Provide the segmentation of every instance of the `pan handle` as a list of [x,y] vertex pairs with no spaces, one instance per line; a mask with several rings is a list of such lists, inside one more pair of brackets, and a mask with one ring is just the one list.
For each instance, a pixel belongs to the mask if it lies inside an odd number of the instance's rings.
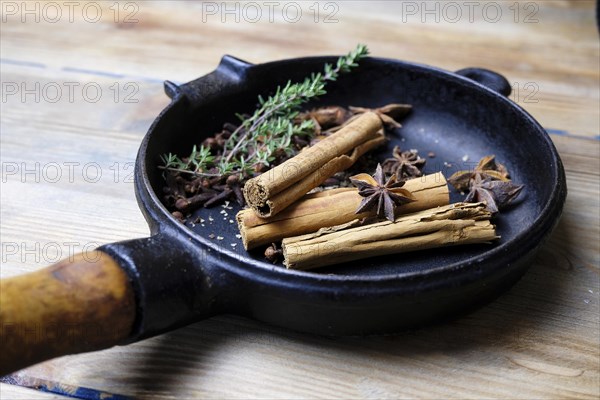
[[0,280],[0,326],[1,330],[0,353],[0,376],[48,359],[63,355],[103,349],[117,344],[129,336],[136,316],[136,306],[134,290],[125,272],[111,256],[99,251],[93,251],[75,255],[46,268],[31,273]]
[[190,238],[170,230],[170,227],[163,227],[164,230],[149,238],[137,239],[104,245],[98,249],[113,257],[127,273],[134,285],[137,307],[136,319],[129,335],[123,344],[154,336],[212,315],[217,304],[216,299],[221,292],[222,284],[226,284],[225,276],[217,271],[217,266],[223,262],[215,252],[200,249],[197,245],[190,242]]
[[178,85],[168,80],[164,82],[164,89],[166,94],[172,99],[178,96],[183,96],[187,98],[194,107],[201,102],[210,101],[211,98],[222,93],[224,86],[240,81],[245,76],[246,72],[253,64],[229,55],[222,56],[219,66],[213,72],[182,85]]
[[507,97],[511,94],[512,89],[508,80],[502,75],[496,72],[482,68],[466,68],[456,71],[455,73],[481,84],[498,93]]
[[0,280],[0,376],[49,359],[65,355],[98,350],[141,340],[210,316],[212,312],[221,286],[213,283],[212,267],[220,262],[215,255],[203,253],[190,244],[182,243],[163,231],[151,237],[109,244],[92,251],[79,254],[34,272]]

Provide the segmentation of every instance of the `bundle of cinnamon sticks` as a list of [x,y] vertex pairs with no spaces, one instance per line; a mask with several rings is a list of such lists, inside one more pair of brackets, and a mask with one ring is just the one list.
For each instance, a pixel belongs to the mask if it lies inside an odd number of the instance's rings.
[[483,203],[456,203],[398,217],[394,222],[386,221],[360,226],[357,221],[344,225],[321,230],[311,234],[283,239],[282,245],[285,259],[284,263],[287,268],[304,270],[371,257],[455,245],[491,242],[497,238],[494,225],[490,223],[491,214]]
[[[359,195],[357,188],[341,188],[326,190],[304,196],[280,213],[270,218],[263,218],[257,215],[253,209],[244,209],[237,214],[237,221],[244,246],[247,250],[277,242],[287,237],[315,232],[321,228],[340,225],[358,218],[365,218],[373,216],[373,212],[357,214],[355,213],[362,199]],[[445,178],[441,172],[409,180],[403,186],[415,196],[415,201],[401,206],[396,209],[396,215],[404,214],[449,204],[449,189]]]
[[496,239],[495,227],[490,222],[491,214],[482,203],[460,203],[449,205],[449,188],[442,173],[431,174],[406,181],[402,187],[412,194],[412,202],[396,207],[393,221],[377,222],[372,211],[355,214],[362,199],[357,188],[332,189],[306,195],[314,188],[336,173],[350,167],[363,154],[385,142],[382,117],[375,112],[367,111],[354,118],[331,135],[278,166],[247,182],[244,188],[244,196],[251,208],[240,211],[236,217],[244,245],[247,250],[282,241],[284,265],[288,268],[305,270],[367,257],[452,245],[489,242]]
[[368,151],[384,143],[385,139],[382,120],[375,112],[367,112],[352,121],[333,134],[313,146],[306,148],[297,155],[257,177],[250,180],[244,185],[244,196],[247,203],[259,217],[266,218],[276,215],[308,192],[322,183],[331,176],[350,167],[361,156]]

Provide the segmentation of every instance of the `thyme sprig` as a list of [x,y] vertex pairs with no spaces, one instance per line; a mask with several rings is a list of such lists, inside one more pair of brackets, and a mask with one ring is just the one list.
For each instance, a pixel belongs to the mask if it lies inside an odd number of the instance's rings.
[[195,175],[199,175],[211,177],[219,176],[219,174],[209,174],[204,172],[207,165],[209,165],[214,162],[215,158],[211,153],[209,148],[202,146],[198,149],[196,145],[194,145],[190,156],[185,160],[180,159],[177,155],[170,153],[161,155],[161,158],[165,166],[164,169],[167,169],[171,171]]
[[265,99],[261,96],[258,97],[258,107],[251,116],[245,118],[239,115],[241,122],[224,143],[222,155],[213,155],[208,147],[194,146],[191,155],[183,159],[171,153],[162,155],[163,164],[162,169],[205,177],[216,177],[237,174],[244,176],[252,176],[260,166],[269,167],[282,153],[287,157],[292,157],[295,150],[291,139],[295,136],[311,136],[315,129],[313,120],[298,120],[300,106],[305,103],[326,93],[325,87],[328,82],[335,81],[341,73],[345,73],[358,66],[358,61],[368,55],[368,48],[360,43],[354,50],[338,59],[335,65],[325,63],[324,72],[313,74],[302,82],[294,83],[290,81],[283,87],[278,87],[273,95]]

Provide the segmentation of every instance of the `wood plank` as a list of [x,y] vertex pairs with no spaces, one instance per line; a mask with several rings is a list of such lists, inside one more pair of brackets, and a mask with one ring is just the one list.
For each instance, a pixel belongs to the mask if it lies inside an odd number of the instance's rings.
[[[41,87],[55,83],[66,89],[65,82],[78,83],[80,88],[89,83],[97,84],[103,93],[98,102],[86,101],[82,92],[74,91],[73,102],[66,94],[55,103],[44,101],[43,94],[38,105],[33,97],[12,99],[5,104],[2,120],[2,183],[0,216],[2,220],[3,263],[8,263],[13,267],[0,269],[0,276],[5,277],[53,263],[74,253],[103,244],[148,235],[148,229],[136,204],[133,186],[134,162],[140,142],[156,115],[168,102],[160,83],[135,83],[139,90],[132,99],[138,102],[115,101],[115,92],[110,86],[124,88],[131,80],[100,77],[89,80],[88,76],[65,71],[44,75],[14,66],[2,69],[3,82],[39,82]],[[128,229],[114,228],[121,226]]]
[[[369,6],[368,18],[361,2],[337,2],[336,23],[314,23],[314,12],[309,9],[311,3],[303,3],[303,16],[297,24],[284,21],[282,8],[278,8],[272,23],[268,19],[268,9],[263,10],[261,22],[221,23],[222,16],[227,22],[227,15],[207,15],[200,4],[164,2],[132,2],[137,8],[134,18],[140,22],[128,24],[122,22],[128,14],[123,10],[116,22],[112,3],[102,1],[102,19],[95,23],[85,22],[82,6],[71,25],[66,16],[55,23],[21,23],[20,15],[10,16],[2,26],[2,58],[12,62],[31,62],[52,70],[75,68],[84,71],[101,71],[142,79],[189,81],[213,69],[222,55],[228,53],[255,62],[309,55],[337,54],[350,48],[358,41],[369,44],[373,55],[405,59],[453,70],[471,66],[490,68],[504,74],[520,93],[512,96],[546,126],[588,136],[597,136],[600,131],[599,50],[593,10],[594,1],[573,1],[517,2],[517,8],[509,9],[514,2],[487,2],[501,6],[500,18],[496,23],[490,8],[484,13],[485,2],[471,12],[468,7],[461,7],[461,18],[454,24],[449,10],[437,12],[441,22],[435,23],[436,14],[427,14],[419,1],[417,13],[413,16],[405,2],[383,2]],[[540,10],[524,9],[528,3],[538,5]],[[325,18],[324,4],[320,4],[320,18]],[[524,23],[525,18],[533,12],[530,20],[538,22]],[[99,34],[104,40],[96,40]]]
[[[323,338],[286,331],[236,317],[218,317],[138,344],[91,354],[66,357],[25,370],[16,376],[23,383],[44,381],[75,385],[85,382],[87,387],[138,397],[164,398],[197,396],[246,398],[273,397],[385,397],[410,396],[462,398],[490,397],[541,398],[566,397],[593,398],[597,393],[599,351],[597,347],[599,298],[598,272],[598,224],[590,224],[589,229],[578,229],[576,222],[585,217],[579,211],[598,207],[598,177],[572,170],[569,159],[564,159],[571,188],[565,214],[549,244],[545,246],[533,268],[517,286],[498,301],[473,314],[447,325],[422,329],[388,337],[354,338]],[[581,157],[598,149],[598,141],[581,140],[573,153]],[[566,154],[575,139],[554,136],[562,155]],[[420,382],[433,378],[439,383],[435,388]]]
[[[494,24],[477,15],[472,23],[465,17],[456,23],[421,21],[422,13],[402,19],[408,2],[369,2],[338,2],[337,24],[313,23],[309,8],[313,2],[301,3],[306,17],[294,25],[278,17],[274,23],[221,23],[219,15],[202,23],[202,2],[133,2],[139,7],[137,24],[115,23],[110,7],[113,2],[101,2],[104,17],[98,22],[23,23],[11,16],[0,25],[2,83],[33,84],[98,83],[104,94],[96,104],[79,96],[71,103],[65,95],[56,103],[11,97],[2,101],[0,149],[2,168],[1,208],[2,278],[40,268],[71,252],[93,245],[148,235],[148,229],[136,204],[126,165],[134,161],[139,143],[153,119],[169,100],[162,94],[161,79],[185,82],[212,70],[224,52],[255,62],[315,54],[339,54],[359,41],[368,43],[374,55],[412,60],[452,70],[478,65],[502,72],[521,92],[511,97],[555,134],[551,135],[566,168],[569,194],[561,222],[527,274],[510,292],[476,312],[447,324],[403,332],[396,335],[361,338],[329,338],[292,332],[234,316],[221,316],[139,343],[95,353],[64,357],[26,369],[11,377],[16,384],[73,390],[83,388],[100,393],[155,399],[194,398],[401,398],[598,398],[600,394],[600,244],[600,141],[596,140],[600,131],[599,46],[592,1],[538,1],[537,24],[514,23],[510,2],[498,2],[505,17]],[[48,395],[0,383],[0,391],[16,398],[53,398]],[[56,182],[42,174],[57,162],[64,178]],[[103,175],[94,183],[91,169],[83,176],[84,165],[97,162]],[[123,89],[128,82],[138,89],[133,102],[125,102]],[[538,85],[539,91],[533,99],[526,99],[528,82]],[[72,183],[64,162],[77,163]],[[38,162],[41,176],[23,173],[23,166],[35,169]],[[111,87],[122,89],[117,102]],[[15,162],[19,171],[6,175]],[[521,13],[528,2],[519,2]]]

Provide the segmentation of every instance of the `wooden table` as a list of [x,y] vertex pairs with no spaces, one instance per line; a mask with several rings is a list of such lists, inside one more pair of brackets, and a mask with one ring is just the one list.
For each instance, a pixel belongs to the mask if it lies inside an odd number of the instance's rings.
[[492,304],[451,323],[390,336],[359,338],[327,338],[292,332],[233,316],[218,317],[133,345],[52,360],[4,378],[0,398],[47,398],[52,396],[16,386],[40,387],[47,391],[91,398],[113,394],[142,398],[596,398],[600,397],[599,249],[599,179],[600,137],[599,46],[592,1],[480,2],[450,6],[443,2],[282,2],[270,13],[265,3],[260,16],[245,3],[121,2],[27,3],[3,1],[2,6],[1,41],[2,118],[1,135],[2,187],[1,206],[2,278],[31,271],[78,251],[105,243],[148,235],[148,230],[134,199],[131,175],[138,145],[153,119],[168,102],[162,91],[163,79],[183,83],[211,71],[225,52],[256,63],[296,56],[344,53],[358,42],[367,43],[375,56],[399,58],[455,70],[469,66],[487,67],[506,75],[514,86],[512,98],[546,126],[565,164],[570,192],[561,222],[529,272],[515,287]]

